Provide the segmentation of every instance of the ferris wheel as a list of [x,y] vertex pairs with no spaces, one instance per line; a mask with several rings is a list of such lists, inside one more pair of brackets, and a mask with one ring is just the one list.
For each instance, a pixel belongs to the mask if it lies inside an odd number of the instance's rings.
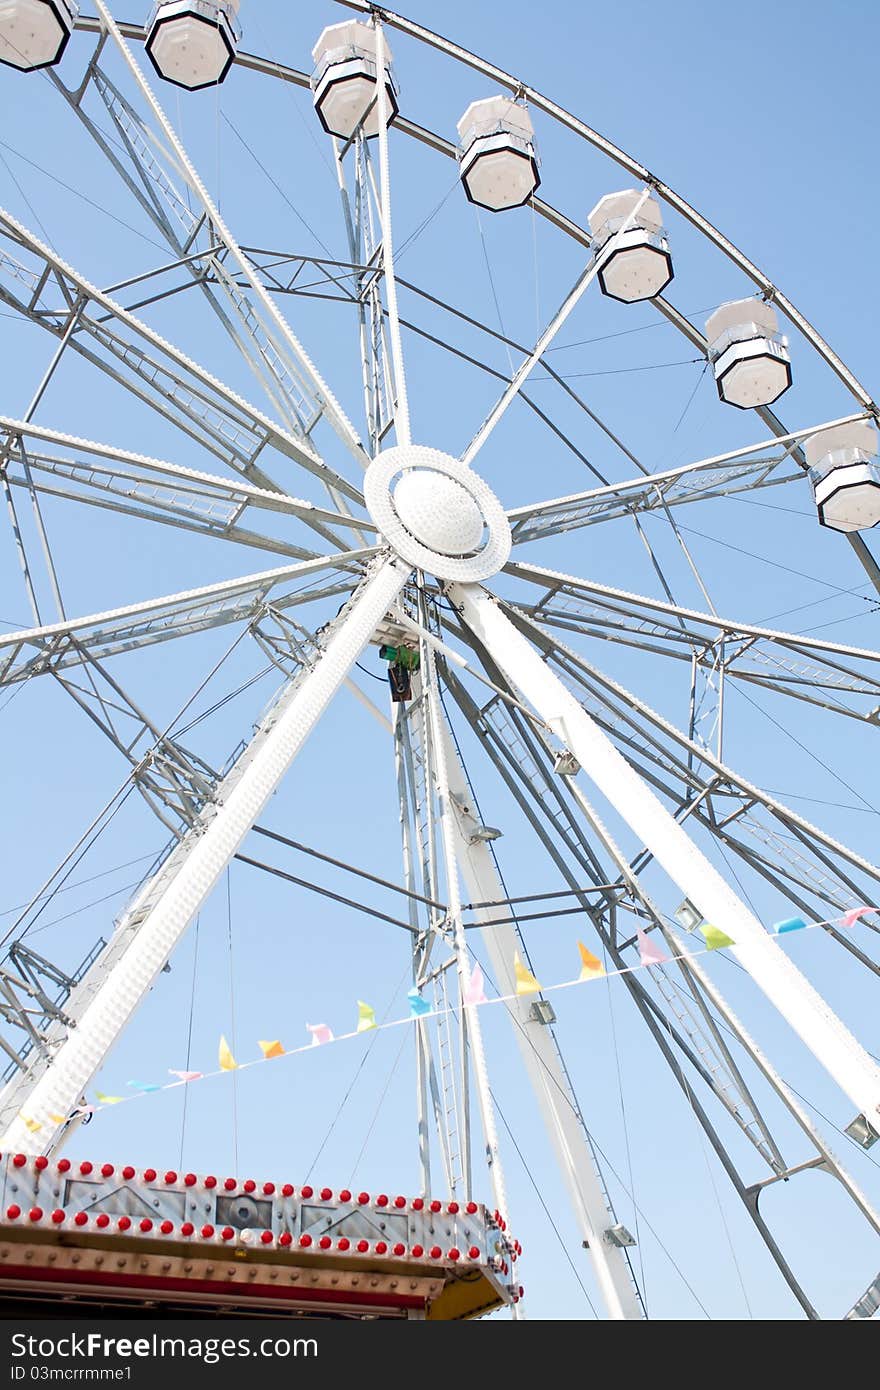
[[[505,1013],[518,1073],[528,1084],[570,1202],[568,1246],[586,1252],[605,1317],[647,1316],[634,1236],[616,1208],[576,1059],[562,1042],[566,1011],[605,975],[658,1055],[799,1310],[818,1318],[809,1271],[794,1267],[759,1202],[817,1169],[870,1233],[880,1234],[880,1216],[787,1076],[794,1047],[847,1115],[839,1141],[868,1153],[880,1130],[880,1064],[826,979],[840,966],[876,986],[880,868],[779,795],[767,740],[754,763],[758,696],[790,727],[821,727],[827,774],[840,740],[870,735],[880,713],[880,651],[779,623],[759,556],[740,547],[734,577],[715,574],[691,528],[747,502],[808,513],[815,544],[857,573],[873,605],[880,583],[869,532],[880,520],[877,405],[788,296],[672,187],[556,102],[459,45],[366,0],[344,0],[336,23],[316,5],[312,54],[244,51],[237,0],[162,0],[145,26],[118,21],[102,0],[89,18],[70,0],[7,0],[0,14],[2,81],[37,84],[77,144],[75,188],[114,220],[105,246],[0,209],[0,301],[44,363],[25,410],[1,409],[8,556],[29,621],[0,633],[0,695],[24,704],[50,685],[104,738],[125,780],[50,865],[7,935],[0,980],[5,1068],[0,1151],[34,1177],[34,1229],[69,1224],[66,1202],[37,1200],[64,1143],[100,1133],[104,1114],[93,1085],[146,998],[160,999],[168,964],[236,859],[381,919],[373,891],[395,894],[398,935],[369,947],[405,973],[410,1015],[391,1015],[413,1048],[420,1221],[430,1193],[452,1223],[442,1244],[399,1242],[398,1262],[432,1260],[445,1290],[461,1283],[469,1249],[494,1291],[456,1317],[504,1304],[521,1315],[517,1204],[510,1202],[485,1018]],[[130,796],[165,844],[132,898],[80,961],[48,953],[32,933]],[[633,418],[625,387],[608,384],[608,413],[558,365],[566,326],[586,335],[594,322],[626,354],[636,332],[660,324],[689,354],[686,398],[667,407],[674,448],[651,448],[650,421]],[[388,818],[401,843],[396,860],[359,859],[356,844],[303,845],[271,810],[282,783],[310,802],[297,759],[308,743],[310,772],[358,794],[363,819]],[[292,103],[311,129],[293,178],[273,149],[252,150],[218,100],[246,78],[246,102]],[[236,702],[268,678],[274,694],[231,758],[198,741],[197,701],[237,670]],[[222,186],[213,140],[225,122],[244,147],[251,173],[283,196],[286,225],[250,194]],[[90,560],[71,541],[84,514],[125,532],[102,572],[103,603],[85,604]],[[319,1239],[356,1285],[361,1256],[381,1281],[390,1240],[329,1233]],[[526,243],[553,302],[527,335],[504,293],[522,279]],[[538,932],[548,922],[581,947],[579,981],[546,975]],[[151,714],[130,684],[169,679],[178,659],[193,685],[173,715]],[[254,835],[320,862],[333,888],[254,859]],[[423,72],[438,70],[467,101],[443,128]],[[244,1215],[203,1225],[203,1244],[234,1243],[257,1223],[244,1195]],[[880,1306],[880,1282],[854,1279],[843,1317],[870,1318]],[[330,717],[347,689],[366,707],[353,749]],[[155,585],[147,597],[114,599],[109,580],[130,561]],[[579,171],[586,216],[562,205],[562,159]],[[701,318],[679,306],[691,263],[701,291],[716,284]],[[487,1226],[478,1240],[455,1236],[453,1223],[485,1200]],[[289,1249],[288,1211],[277,1197],[265,1247]],[[360,761],[384,760],[386,785],[367,789],[357,780]],[[88,751],[66,743],[60,756],[88,788]],[[131,268],[132,220],[152,244],[145,270]],[[348,1221],[358,1199],[328,1189],[323,1202]],[[300,1261],[319,1251],[297,1207]],[[539,891],[511,892],[540,860]],[[801,966],[795,931],[823,950]],[[60,379],[76,425],[53,412]],[[452,238],[467,221],[474,267]],[[6,1190],[7,1221],[22,1220],[24,1204]],[[217,579],[196,583],[208,545]],[[235,653],[199,665],[186,650]]]

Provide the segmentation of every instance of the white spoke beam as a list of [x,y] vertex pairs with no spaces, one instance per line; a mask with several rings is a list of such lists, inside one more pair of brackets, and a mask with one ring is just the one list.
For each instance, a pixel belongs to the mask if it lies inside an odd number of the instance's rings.
[[[92,457],[89,461],[40,453],[20,446],[19,462],[26,461],[32,473],[49,475],[71,485],[68,491],[43,483],[43,489],[69,498],[127,510],[138,507],[137,515],[166,512],[198,521],[216,535],[239,539],[233,532],[248,507],[295,517],[340,551],[348,544],[337,536],[332,528],[375,530],[372,524],[317,506],[309,501],[100,443],[71,436],[52,429],[0,416],[0,431],[5,432],[16,459],[15,442],[25,437],[61,444]],[[259,544],[310,559],[310,552],[274,538],[251,535],[244,543]]]
[[669,505],[702,500],[803,479],[803,468],[790,460],[792,448],[811,435],[825,429],[866,418],[866,412],[861,412],[700,460],[677,468],[509,510],[508,515],[515,543],[529,541],[598,522],[639,512],[662,509]]
[[96,7],[104,27],[118,48],[133,78],[150,107],[189,187],[212,224],[215,235],[225,246],[247,282],[265,317],[264,327],[268,337],[276,339],[284,352],[292,352],[303,370],[329,421],[344,444],[364,467],[368,466],[369,458],[351,422],[260,280],[252,264],[244,254],[208,192],[188,154],[135,59],[104,0],[96,0]]
[[745,624],[586,581],[572,580],[532,566],[508,565],[508,573],[546,589],[536,603],[516,607],[544,626],[587,637],[619,641],[652,655],[668,656],[689,663],[695,661],[702,669],[756,684],[765,688],[859,720],[876,722],[876,712],[880,705],[880,652]]
[[[280,491],[277,484],[240,453],[240,438],[249,432],[261,437],[333,488],[362,505],[361,493],[322,461],[310,442],[296,436],[248,402],[79,273],[7,211],[0,208],[0,233],[37,259],[40,270],[32,269],[7,252],[0,252],[0,269],[17,291],[4,290],[0,298],[49,331],[59,332],[55,318],[68,318],[72,304],[80,300],[104,311],[100,321],[88,315],[81,304],[77,330],[69,344],[168,415],[176,407],[186,415],[192,410],[191,390],[199,407],[200,424],[209,437],[224,444],[224,455],[232,466],[263,487]],[[107,367],[80,339],[84,332],[127,368],[146,378],[147,388],[159,386],[158,397],[132,387],[118,371]],[[48,280],[47,271],[62,293],[63,308],[52,311],[43,304]],[[143,347],[119,335],[122,328],[140,344],[147,344],[158,356],[154,360]]]
[[378,17],[374,17],[376,37],[377,103],[380,180],[380,209],[382,232],[382,262],[388,308],[391,351],[394,381],[394,417],[395,431],[398,445],[408,445],[412,442],[407,388],[401,336],[394,262],[388,133],[389,102],[386,83],[384,79],[386,46],[383,27]]
[[880,1068],[757,920],[571,694],[483,588],[468,585],[451,585],[448,593],[464,619],[511,682],[553,728],[616,811],[705,918],[730,936],[735,944],[730,949],[774,1005],[841,1088],[875,1128],[880,1122]]
[[[408,578],[409,570],[397,559],[381,559],[334,623],[316,661],[285,687],[248,746],[219,786],[193,827],[137,895],[119,923],[109,945],[68,1000],[66,1011],[77,1027],[54,1026],[48,1056],[39,1055],[7,1085],[0,1098],[1,1146],[24,1152],[41,1152],[63,1129],[56,1118],[72,1112],[247,833],[290,766]],[[23,1115],[42,1128],[35,1132],[26,1124]]]
[[508,385],[461,456],[464,463],[472,464],[476,456],[535,367],[539,362],[604,264],[616,250],[621,239],[633,225],[640,210],[650,195],[650,189],[646,188],[619,229],[592,259],[538,340],[532,352],[519,366]]
[[[97,659],[210,628],[253,619],[266,607],[272,590],[289,581],[297,586],[289,594],[273,597],[271,606],[284,609],[325,596],[348,593],[361,576],[364,565],[376,556],[376,547],[281,567],[74,619],[0,635],[0,685],[9,684],[58,668],[81,663],[84,650]],[[340,576],[317,591],[312,584],[325,571]]]
[[[530,998],[517,997],[513,964],[518,942],[511,922],[496,923],[480,932],[500,992],[508,997],[507,1008],[521,1058],[541,1111],[608,1313],[611,1319],[642,1319],[643,1313],[623,1248],[609,1243],[604,1235],[617,1221],[607,1202],[601,1178],[549,1028],[533,1017]],[[465,775],[445,726],[442,731],[458,860],[472,902],[500,903],[507,897],[487,844],[477,834],[479,827]],[[473,915],[478,923],[494,921],[499,909],[476,908]]]

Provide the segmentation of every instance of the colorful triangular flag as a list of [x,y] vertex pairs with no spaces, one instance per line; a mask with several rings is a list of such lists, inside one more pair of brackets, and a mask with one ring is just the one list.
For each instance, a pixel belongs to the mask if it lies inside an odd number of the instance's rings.
[[178,1078],[180,1083],[183,1084],[201,1079],[203,1074],[197,1071],[190,1071],[169,1069],[169,1074]]
[[863,916],[877,910],[873,907],[867,905],[863,905],[850,910],[842,918],[842,925],[847,928],[853,927],[858,920]]
[[19,1116],[29,1131],[33,1133],[38,1131],[42,1128],[42,1124],[20,1112],[19,1111]]
[[367,1003],[358,999],[358,1022],[356,1031],[359,1033],[371,1030],[377,1027],[375,1016],[375,1010]]
[[665,963],[670,959],[667,953],[640,928],[637,928],[637,939],[640,959],[640,963],[644,966],[650,966]]
[[487,1002],[485,991],[483,972],[479,963],[475,963],[471,971],[468,985],[464,992],[464,997],[463,1001],[466,1006],[475,1006]]
[[120,1096],[108,1095],[96,1090],[95,1095],[99,1103],[103,1105],[114,1105],[122,1102],[125,1098]]
[[50,1113],[49,1118],[53,1123],[60,1124],[67,1124],[67,1117],[61,1115]]
[[541,986],[534,975],[527,969],[521,960],[518,952],[515,952],[514,961],[514,970],[516,982],[516,994],[521,996],[540,992]]
[[708,950],[715,950],[734,945],[735,941],[719,928],[704,922],[699,928],[704,938]]
[[326,1024],[312,1025],[306,1024],[306,1028],[312,1035],[312,1045],[316,1046],[332,1042],[334,1041],[334,1036],[330,1028]]
[[262,1052],[265,1059],[275,1058],[284,1055],[284,1049],[280,1041],[276,1040],[268,1041],[264,1040],[260,1040],[258,1044]]
[[238,1065],[234,1057],[225,1037],[221,1035],[218,1051],[218,1058],[220,1069],[224,1071],[229,1071],[237,1069]]
[[159,1085],[154,1083],[148,1083],[135,1080],[130,1080],[125,1084],[129,1087],[140,1092],[147,1093],[155,1092],[161,1089]]
[[804,929],[806,928],[806,923],[801,917],[793,917],[774,924],[773,931],[777,935]]
[[423,998],[418,988],[414,987],[408,991],[407,996],[410,1008],[410,1019],[419,1017],[431,1011],[431,1004]]
[[602,962],[582,942],[577,941],[581,962],[581,969],[579,977],[581,981],[600,977],[606,973]]

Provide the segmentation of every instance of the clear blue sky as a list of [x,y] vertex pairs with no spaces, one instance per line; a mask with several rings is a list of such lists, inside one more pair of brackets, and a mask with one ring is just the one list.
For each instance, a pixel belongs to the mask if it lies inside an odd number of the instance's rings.
[[[876,379],[876,87],[877,7],[865,3],[630,4],[624,8],[412,2],[408,12],[556,98],[679,190],[776,280],[871,388]],[[558,1003],[559,1034],[622,1221],[641,1236],[637,1259],[652,1317],[791,1318],[799,1314],[618,982],[572,990]],[[240,1061],[257,1055],[258,1037],[303,1043],[306,1021],[348,1031],[360,997],[391,1019],[406,1013],[407,949],[400,932],[237,864],[207,906],[97,1080],[102,1091],[121,1093],[130,1079],[163,1081],[171,1067],[212,1068],[221,1031],[234,1038]],[[190,1169],[408,1192],[418,1187],[412,1058],[399,1029],[191,1088],[184,1130],[180,1091],[102,1112],[70,1147],[82,1156]],[[235,70],[219,93],[158,92],[241,241],[261,247],[347,256],[334,177],[308,94]],[[451,162],[393,138],[396,239],[420,230],[400,259],[400,274],[527,344],[578,274],[583,254],[524,210],[495,219],[466,205]],[[806,483],[755,499],[697,506],[682,524],[718,611],[753,622],[769,619],[876,647],[875,606],[848,545],[817,528]],[[559,342],[554,364],[652,469],[762,439],[760,422],[720,406],[691,349],[647,307],[613,305],[594,294],[584,300]],[[44,78],[3,71],[2,202],[101,286],[163,263],[157,235]],[[3,910],[27,900],[125,775],[121,759],[52,682],[36,681],[5,708]],[[726,755],[747,774],[862,852],[876,854],[873,730],[749,691],[729,698]],[[343,693],[264,815],[263,823],[383,875],[400,872],[391,748],[353,697]],[[498,1009],[484,1017],[490,1067],[501,1114],[513,1225],[523,1242],[528,1314],[535,1318],[591,1318],[591,1271]],[[53,500],[44,509],[69,613],[85,613],[274,565],[274,557]],[[877,1272],[876,1246],[825,1176],[805,1174],[761,1204],[822,1312],[839,1317]],[[70,967],[108,930],[164,833],[133,797],[74,877],[107,876],[58,896],[41,919],[33,946]],[[41,423],[214,471],[216,462],[82,363],[67,362],[37,413]],[[494,383],[410,336],[405,338],[416,439],[459,453],[495,396]],[[509,506],[590,486],[588,473],[523,409],[510,412],[479,465]],[[112,670],[161,726],[185,702],[232,639],[228,631],[118,659]],[[451,138],[464,106],[493,90],[483,79],[392,33],[403,112]],[[717,961],[713,974],[785,1075],[839,1129],[852,1111],[733,964]],[[629,182],[614,166],[536,115],[545,197],[581,223],[598,197]],[[659,586],[633,528],[622,523],[532,550],[533,559],[654,596]],[[488,821],[505,831],[498,848],[511,894],[550,891],[559,882],[466,730],[460,731]],[[333,4],[241,0],[244,47],[305,69],[319,29],[348,13]],[[677,273],[668,297],[700,326],[708,310],[753,288],[678,218],[667,218]],[[291,298],[283,306],[356,421],[362,422],[355,336],[348,309]],[[847,958],[813,932],[788,947],[872,1052],[878,1049],[876,991]],[[191,293],[145,310],[148,322],[258,403],[258,389]],[[678,722],[686,718],[686,677],[676,665],[593,641],[588,655]],[[801,426],[848,412],[850,399],[797,335],[791,337],[796,384],[779,408],[783,419]],[[52,348],[48,336],[5,315],[3,413],[22,413]],[[186,737],[202,756],[221,764],[255,722],[277,683],[267,676]],[[545,984],[572,978],[583,923],[564,917],[526,925],[528,947]],[[549,383],[534,383],[534,396],[615,479],[632,471]],[[402,312],[506,372],[505,350],[407,295]],[[31,620],[9,531],[0,541],[0,618],[17,627]],[[705,606],[684,559],[660,520],[649,531],[681,603]],[[194,707],[201,712],[264,666],[258,651],[241,646]],[[877,1164],[829,1130],[863,1187],[880,1201]],[[793,1164],[811,1155],[759,1086]],[[786,914],[781,899],[749,878],[745,886],[768,922]],[[92,42],[77,35],[60,71],[75,84]],[[750,1181],[764,1176],[757,1157],[719,1120]],[[323,501],[313,480],[277,465],[291,492]],[[658,874],[650,886],[666,912],[681,896]],[[274,862],[306,875],[308,860],[278,853]],[[350,885],[318,868],[314,878],[345,893]],[[108,66],[126,93],[132,90],[114,56]],[[362,686],[381,702],[382,688],[364,675]]]

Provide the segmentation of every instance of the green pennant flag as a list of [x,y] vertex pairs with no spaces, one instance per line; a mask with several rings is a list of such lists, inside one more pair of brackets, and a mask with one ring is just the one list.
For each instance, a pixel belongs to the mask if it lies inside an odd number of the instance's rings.
[[700,930],[704,937],[706,944],[708,950],[715,950],[734,945],[734,941],[720,929],[708,923],[704,923],[700,926]]

